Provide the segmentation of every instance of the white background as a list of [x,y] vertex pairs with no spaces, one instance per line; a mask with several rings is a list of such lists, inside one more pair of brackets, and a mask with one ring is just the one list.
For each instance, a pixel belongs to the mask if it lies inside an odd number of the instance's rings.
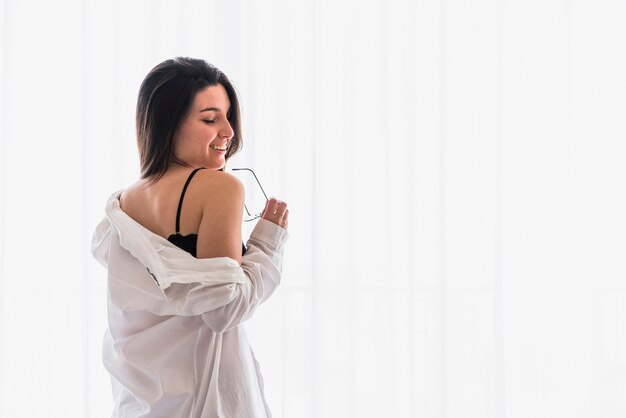
[[243,105],[244,149],[231,166],[252,166],[268,192],[290,203],[290,233],[282,286],[246,327],[263,372],[268,402],[276,418],[376,417],[485,418],[626,417],[626,3],[622,0],[517,0],[291,1],[5,0],[0,2],[0,417],[108,417],[112,406],[108,377],[100,360],[101,339],[105,328],[105,271],[89,255],[90,238],[109,195],[135,181],[139,172],[134,133],[134,110],[139,83],[154,65],[173,56],[201,57],[223,69],[237,87]]

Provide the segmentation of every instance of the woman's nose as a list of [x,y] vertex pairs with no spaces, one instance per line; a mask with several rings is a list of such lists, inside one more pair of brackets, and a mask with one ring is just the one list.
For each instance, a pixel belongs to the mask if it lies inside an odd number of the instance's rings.
[[234,131],[231,126],[228,120],[226,120],[224,125],[220,133],[222,137],[225,137],[229,139],[233,137],[234,135]]

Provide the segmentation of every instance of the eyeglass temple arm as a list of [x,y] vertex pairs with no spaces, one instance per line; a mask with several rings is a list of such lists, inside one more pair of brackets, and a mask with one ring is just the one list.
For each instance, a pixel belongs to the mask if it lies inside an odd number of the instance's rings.
[[266,200],[270,200],[269,199],[256,175],[253,170],[252,170],[248,168],[232,168],[233,171],[244,170],[250,171],[253,175],[256,181],[263,193]]

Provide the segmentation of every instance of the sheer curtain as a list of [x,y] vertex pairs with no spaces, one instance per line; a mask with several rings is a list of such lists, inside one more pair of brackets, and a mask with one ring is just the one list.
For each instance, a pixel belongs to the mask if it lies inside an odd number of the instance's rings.
[[290,232],[282,286],[246,326],[264,376],[267,398],[275,417],[498,417],[626,417],[626,199],[624,195],[626,174],[626,2],[611,0],[534,0],[262,1],[30,1],[0,1],[0,135],[0,417],[107,417],[111,411],[110,386],[99,353],[105,326],[105,271],[88,255],[91,233],[102,216],[106,197],[137,179],[138,167],[134,136],[134,107],[139,84],[147,72],[163,59],[183,55],[203,58],[225,70],[239,90],[243,107],[244,149],[231,166],[252,166],[268,192],[290,203]]

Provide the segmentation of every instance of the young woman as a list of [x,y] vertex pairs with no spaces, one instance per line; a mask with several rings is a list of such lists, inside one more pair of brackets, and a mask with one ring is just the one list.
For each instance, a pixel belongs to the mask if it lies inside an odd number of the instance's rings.
[[236,178],[222,170],[228,158],[240,149],[242,143],[239,104],[235,90],[226,76],[218,69],[202,60],[179,57],[162,62],[150,71],[139,89],[136,118],[141,177],[136,183],[111,195],[105,207],[106,216],[97,227],[93,237],[92,254],[108,271],[108,329],[105,335],[103,351],[104,364],[111,376],[115,405],[114,417],[270,417],[271,413],[264,399],[262,377],[241,325],[280,283],[283,249],[287,237],[288,212],[286,203],[270,198],[245,247],[241,238],[244,197],[243,186]]

